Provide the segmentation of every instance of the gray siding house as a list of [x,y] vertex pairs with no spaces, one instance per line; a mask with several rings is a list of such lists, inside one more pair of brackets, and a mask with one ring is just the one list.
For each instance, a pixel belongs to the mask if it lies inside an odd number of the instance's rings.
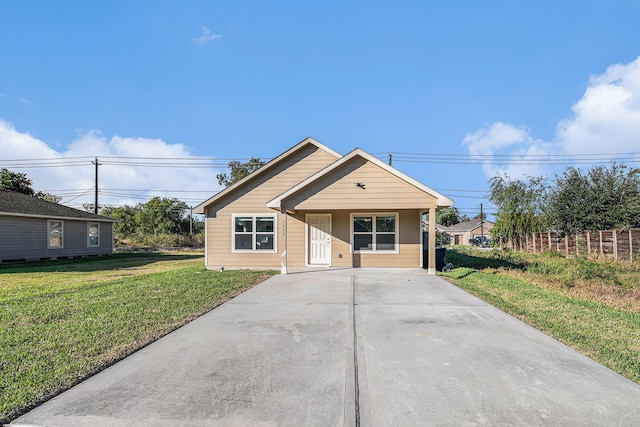
[[96,255],[111,255],[113,251],[113,224],[116,220],[43,200],[22,193],[0,190],[0,262],[24,260],[54,259],[64,257],[72,257]]

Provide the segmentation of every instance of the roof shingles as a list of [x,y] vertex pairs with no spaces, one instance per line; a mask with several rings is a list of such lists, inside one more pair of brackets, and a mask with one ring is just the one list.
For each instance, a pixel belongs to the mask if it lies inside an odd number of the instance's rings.
[[103,216],[65,206],[60,204],[51,202],[21,193],[3,190],[0,190],[0,215],[33,216],[41,217],[64,218],[83,219],[106,222],[115,222],[116,220]]

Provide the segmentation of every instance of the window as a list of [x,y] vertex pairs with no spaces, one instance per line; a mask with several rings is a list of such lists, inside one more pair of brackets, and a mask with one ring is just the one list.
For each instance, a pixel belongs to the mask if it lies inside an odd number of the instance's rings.
[[64,226],[63,221],[57,220],[48,220],[47,224],[48,226],[48,248],[63,248],[63,244],[64,242],[63,237]]
[[352,215],[352,247],[354,252],[366,251],[377,252],[398,252],[398,246],[397,219],[397,214],[388,214],[367,215]]
[[269,251],[276,252],[275,237],[275,228],[276,220],[275,215],[233,215],[233,222],[234,231],[233,240],[233,251]]
[[100,245],[99,237],[100,233],[100,224],[96,222],[91,222],[87,224],[87,247],[99,247]]

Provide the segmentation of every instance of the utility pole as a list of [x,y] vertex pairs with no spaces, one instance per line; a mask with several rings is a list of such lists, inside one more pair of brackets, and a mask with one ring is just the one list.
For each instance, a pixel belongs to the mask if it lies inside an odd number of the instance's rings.
[[194,207],[190,206],[190,225],[189,234],[192,235],[193,235],[193,208]]
[[100,166],[99,162],[97,157],[95,157],[95,161],[91,161],[93,162],[91,163],[95,165],[95,189],[94,208],[94,213],[98,215],[98,166]]
[[480,217],[481,235],[481,241],[483,244],[484,240],[483,223],[484,223],[483,212],[483,205],[481,202],[480,207]]

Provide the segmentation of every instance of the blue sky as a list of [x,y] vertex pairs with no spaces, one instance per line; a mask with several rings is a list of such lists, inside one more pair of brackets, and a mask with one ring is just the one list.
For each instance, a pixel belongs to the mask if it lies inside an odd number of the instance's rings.
[[[63,202],[75,207],[92,200],[93,168],[87,157],[221,158],[206,168],[177,160],[175,167],[158,167],[108,164],[101,166],[102,204],[140,203],[155,195],[181,197],[194,206],[220,189],[215,176],[229,159],[273,158],[309,135],[344,155],[357,146],[384,159],[393,152],[395,167],[452,198],[463,213],[475,215],[481,202],[491,211],[485,195],[490,177],[499,173],[553,176],[567,166],[614,160],[636,162],[640,157],[640,87],[640,3],[632,0],[532,1],[334,1],[316,2],[269,1],[68,1],[0,0],[0,166],[28,174],[36,189],[64,194]],[[37,167],[32,159],[57,159],[59,167]]]

